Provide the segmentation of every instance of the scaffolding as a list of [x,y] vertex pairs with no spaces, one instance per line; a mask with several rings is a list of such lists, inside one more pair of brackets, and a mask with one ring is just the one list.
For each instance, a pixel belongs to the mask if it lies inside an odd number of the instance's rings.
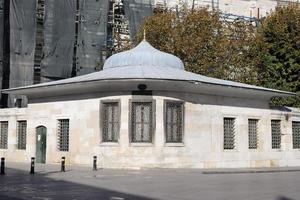
[[41,62],[43,58],[43,52],[44,40],[44,36],[43,32],[44,30],[44,26],[45,6],[45,0],[39,0],[37,1],[36,12],[36,40],[34,58],[34,75],[33,80],[34,84],[37,84],[41,82]]
[[123,47],[127,45],[130,40],[129,22],[125,15],[125,11],[124,2],[123,0],[110,0],[109,5],[108,17],[107,24],[107,51],[108,49],[110,55],[115,52],[119,52]]

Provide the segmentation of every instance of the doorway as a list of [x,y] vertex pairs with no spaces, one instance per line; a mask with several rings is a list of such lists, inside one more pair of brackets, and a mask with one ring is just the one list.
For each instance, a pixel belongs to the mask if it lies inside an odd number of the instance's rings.
[[47,131],[46,127],[42,126],[38,126],[36,129],[36,163],[45,163],[46,161],[46,152],[47,138],[46,140]]

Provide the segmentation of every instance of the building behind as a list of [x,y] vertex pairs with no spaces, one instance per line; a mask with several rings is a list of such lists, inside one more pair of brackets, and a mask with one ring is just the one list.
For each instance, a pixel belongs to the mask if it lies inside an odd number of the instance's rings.
[[[153,14],[156,8],[171,9],[176,10],[180,5],[185,4],[189,7],[207,7],[211,9],[219,9],[226,19],[241,17],[249,19],[261,18],[265,16],[278,6],[282,6],[292,2],[299,2],[295,0],[286,1],[274,0],[247,1],[243,0],[187,0],[183,1],[171,0],[65,0],[0,0],[0,88],[3,89],[29,85],[82,75],[101,70],[105,59],[114,53],[119,51],[124,43],[129,42],[134,38],[139,26],[144,18]],[[26,105],[26,98],[24,97],[2,94],[1,99],[1,107],[9,107]]]

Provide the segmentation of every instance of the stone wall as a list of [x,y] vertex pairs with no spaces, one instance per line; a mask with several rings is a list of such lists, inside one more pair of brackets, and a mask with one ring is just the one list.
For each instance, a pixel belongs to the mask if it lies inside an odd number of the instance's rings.
[[[138,168],[149,167],[172,168],[218,168],[251,167],[296,166],[300,166],[300,150],[292,149],[292,121],[300,121],[300,112],[294,113],[268,109],[267,103],[252,99],[243,99],[214,96],[207,96],[192,94],[161,93],[157,92],[152,96],[134,96],[127,94],[96,94],[91,98],[77,96],[49,98],[46,103],[41,100],[32,100],[27,108],[0,109],[0,121],[9,121],[9,129],[8,150],[0,149],[0,156],[4,156],[9,161],[30,162],[30,157],[35,156],[35,128],[43,124],[47,129],[47,163],[59,163],[61,156],[65,156],[67,163],[86,164],[91,165],[93,155],[99,156],[98,165],[105,168]],[[154,99],[156,103],[156,126],[153,144],[134,144],[129,142],[128,124],[129,120],[129,101],[134,98]],[[163,105],[165,99],[179,99],[185,101],[185,121],[184,140],[183,144],[166,144],[164,136]],[[101,143],[100,120],[100,100],[119,99],[121,104],[121,122],[119,143]],[[236,117],[236,148],[232,150],[223,150],[223,117]],[[70,144],[68,152],[61,152],[57,150],[57,132],[58,126],[57,119],[70,118]],[[248,118],[254,118],[259,119],[258,133],[259,141],[257,150],[248,150]],[[271,149],[271,119],[281,119],[282,141],[280,150]],[[17,120],[27,120],[27,145],[26,150],[17,150]]]

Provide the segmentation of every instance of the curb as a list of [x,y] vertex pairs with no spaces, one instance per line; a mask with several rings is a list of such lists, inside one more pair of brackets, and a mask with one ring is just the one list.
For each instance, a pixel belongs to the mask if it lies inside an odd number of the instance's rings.
[[263,170],[248,170],[232,171],[228,170],[220,171],[203,171],[202,174],[237,174],[254,173],[274,173],[291,172],[300,172],[300,169],[273,169],[271,170],[265,169]]

